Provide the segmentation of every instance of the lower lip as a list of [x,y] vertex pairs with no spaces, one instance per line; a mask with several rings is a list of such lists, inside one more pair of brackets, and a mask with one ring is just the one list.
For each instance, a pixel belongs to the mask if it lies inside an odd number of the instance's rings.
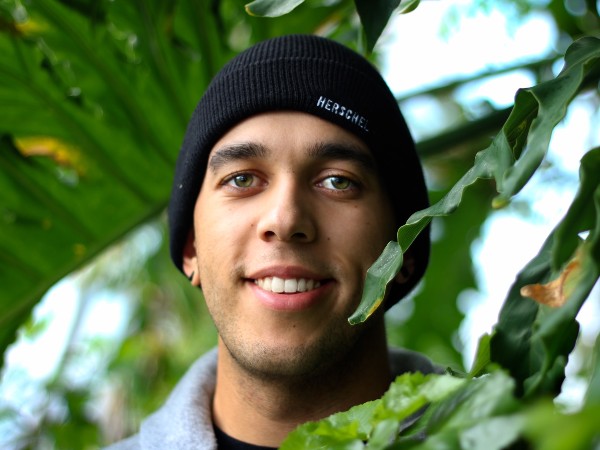
[[326,283],[316,288],[306,292],[301,292],[292,294],[280,293],[276,293],[264,290],[252,281],[248,281],[248,285],[262,305],[270,309],[278,311],[300,311],[308,309],[319,303],[319,301],[330,288],[331,283]]

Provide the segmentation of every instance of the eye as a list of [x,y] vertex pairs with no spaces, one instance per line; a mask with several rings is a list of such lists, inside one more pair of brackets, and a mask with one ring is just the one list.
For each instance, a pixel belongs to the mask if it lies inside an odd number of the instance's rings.
[[251,174],[245,173],[241,173],[233,176],[226,180],[224,184],[240,188],[247,188],[252,187],[255,183],[255,177]]
[[354,182],[345,177],[339,176],[329,176],[322,181],[322,186],[328,189],[337,190],[347,190],[355,187]]

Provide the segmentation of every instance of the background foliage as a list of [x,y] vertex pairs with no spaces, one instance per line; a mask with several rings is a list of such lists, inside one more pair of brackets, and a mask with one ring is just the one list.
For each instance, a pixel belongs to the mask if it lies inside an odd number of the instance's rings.
[[[103,294],[124,296],[129,321],[115,340],[88,340],[76,325],[66,353],[35,403],[20,409],[5,405],[0,419],[11,425],[10,448],[87,448],[118,439],[134,430],[142,417],[157,407],[193,358],[214,343],[215,336],[199,296],[172,267],[166,253],[163,212],[169,193],[172,169],[188,117],[213,74],[235,53],[264,38],[295,32],[324,34],[379,60],[375,42],[395,7],[410,11],[419,2],[313,1],[254,2],[248,10],[265,16],[272,6],[289,6],[267,18],[249,15],[236,0],[189,1],[0,0],[0,283],[0,346],[4,352],[17,335],[33,336],[45,326],[31,319],[32,309],[47,290],[61,278],[93,261],[78,280],[82,293],[78,313],[83,317],[91,297]],[[465,289],[475,288],[470,249],[491,209],[498,183],[481,180],[466,191],[453,215],[436,219],[444,237],[434,241],[431,267],[412,304],[410,320],[396,322],[391,313],[389,337],[393,343],[424,352],[440,363],[464,371],[456,334],[464,315],[455,301]],[[550,379],[560,386],[565,360],[576,337],[573,318],[577,308],[565,313],[539,312],[536,303],[523,303],[516,286],[490,345],[485,341],[475,367],[483,370],[490,358],[510,370],[512,382],[498,375],[498,386],[516,383],[517,393],[556,394],[557,386],[530,388]],[[488,107],[475,114],[452,95],[470,80],[452,81],[419,94],[434,96],[448,111],[455,111],[453,127],[417,143],[430,177],[437,181],[430,193],[433,203],[443,198],[473,165],[475,154],[490,145],[490,138],[506,127],[509,111]],[[529,71],[541,82],[553,79],[551,68],[569,43],[584,36],[597,36],[600,28],[596,2],[557,2],[498,1],[474,3],[472,8],[509,7],[517,19],[537,8],[548,10],[562,34],[555,53],[511,67]],[[557,231],[570,246],[553,259],[544,249],[531,267],[538,283],[540,260],[547,278],[555,277],[573,252],[572,236],[598,226],[598,169],[591,169],[572,220]],[[597,92],[599,75],[597,59],[589,59],[577,92]],[[597,409],[600,388],[597,381],[590,384],[589,406]],[[536,338],[504,342],[520,326],[520,337],[540,328]],[[598,267],[598,250],[593,250],[586,267]],[[562,349],[551,336],[571,337]],[[554,377],[536,381],[542,367]],[[524,136],[529,132],[536,115],[530,112]],[[510,311],[526,304],[527,314]],[[552,323],[539,319],[539,314],[553,316]],[[526,105],[511,115],[514,122]],[[530,319],[515,324],[515,316]],[[92,367],[82,377],[81,367]],[[578,419],[585,424],[585,410]],[[501,68],[478,77],[506,70]]]

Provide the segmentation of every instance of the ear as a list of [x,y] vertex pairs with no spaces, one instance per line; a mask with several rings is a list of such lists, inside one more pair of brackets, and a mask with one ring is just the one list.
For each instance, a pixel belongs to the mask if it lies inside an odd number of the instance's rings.
[[197,264],[197,255],[195,245],[195,235],[193,229],[189,233],[183,251],[183,262],[182,266],[184,274],[188,277],[192,285],[196,286],[200,286],[200,279],[199,272]]
[[404,284],[409,281],[412,277],[414,273],[415,267],[415,259],[413,253],[410,248],[403,256],[403,264],[400,270],[394,279],[396,283],[400,284]]

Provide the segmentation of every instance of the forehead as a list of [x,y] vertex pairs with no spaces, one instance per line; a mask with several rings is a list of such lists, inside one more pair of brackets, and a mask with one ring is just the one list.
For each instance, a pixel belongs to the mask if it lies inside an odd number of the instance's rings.
[[274,159],[300,157],[352,160],[370,169],[375,170],[375,159],[367,146],[359,137],[339,126],[307,113],[291,111],[281,111],[264,113],[249,117],[235,125],[216,142],[209,155],[208,168],[215,170],[233,159],[267,158]]

